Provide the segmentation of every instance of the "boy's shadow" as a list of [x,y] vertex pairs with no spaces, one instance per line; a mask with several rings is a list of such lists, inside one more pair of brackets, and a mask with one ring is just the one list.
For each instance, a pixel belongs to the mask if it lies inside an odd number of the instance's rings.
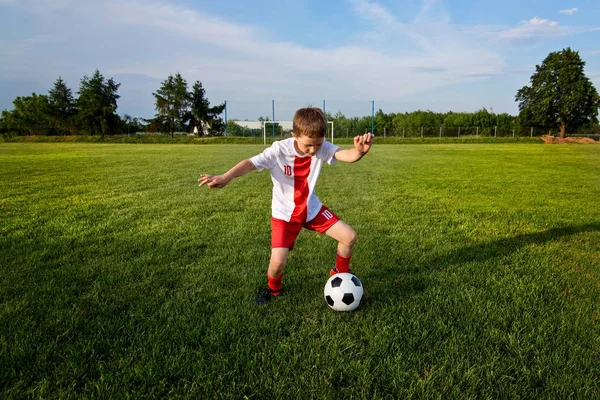
[[[595,222],[582,225],[557,227],[540,232],[525,234],[520,234],[512,237],[475,245],[462,247],[425,260],[413,265],[408,266],[406,260],[399,259],[397,265],[387,265],[364,273],[365,281],[374,280],[385,283],[381,289],[387,296],[393,292],[398,296],[404,296],[424,291],[428,285],[429,279],[427,275],[434,271],[449,268],[455,265],[469,263],[481,263],[494,258],[498,259],[508,256],[526,246],[542,244],[583,232],[595,232],[600,231],[600,222]],[[378,295],[379,290],[375,290],[370,296]]]

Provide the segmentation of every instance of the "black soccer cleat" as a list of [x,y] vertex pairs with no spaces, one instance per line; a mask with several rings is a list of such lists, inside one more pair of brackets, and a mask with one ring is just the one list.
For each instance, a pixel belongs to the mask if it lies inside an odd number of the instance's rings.
[[278,296],[282,292],[274,292],[269,288],[260,288],[256,300],[257,305],[261,305],[266,303],[270,301],[274,298]]
[[[332,276],[340,272],[337,269],[337,267],[334,267],[334,268],[330,270],[330,276]],[[355,275],[352,271],[351,269],[347,272],[353,275]]]

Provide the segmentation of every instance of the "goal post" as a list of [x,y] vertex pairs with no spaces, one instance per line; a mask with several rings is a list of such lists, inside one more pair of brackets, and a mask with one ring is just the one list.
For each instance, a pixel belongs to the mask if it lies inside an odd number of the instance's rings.
[[[283,132],[287,132],[291,133],[293,129],[293,121],[264,121],[262,126],[263,130],[263,137],[264,145],[268,144],[267,143],[267,136],[268,126],[271,130],[273,132],[275,125],[282,129],[282,136]],[[328,121],[327,123],[330,128],[331,134],[331,143],[333,143],[334,137],[334,121]],[[326,136],[327,136],[327,131]]]

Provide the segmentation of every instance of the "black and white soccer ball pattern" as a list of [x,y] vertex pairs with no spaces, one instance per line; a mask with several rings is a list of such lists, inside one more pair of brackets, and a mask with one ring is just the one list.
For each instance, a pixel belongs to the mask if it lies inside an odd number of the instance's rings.
[[324,295],[326,302],[332,310],[341,311],[351,311],[357,308],[359,305],[363,295],[363,286],[360,280],[355,275],[348,273],[339,273],[330,277],[326,283],[324,290]]

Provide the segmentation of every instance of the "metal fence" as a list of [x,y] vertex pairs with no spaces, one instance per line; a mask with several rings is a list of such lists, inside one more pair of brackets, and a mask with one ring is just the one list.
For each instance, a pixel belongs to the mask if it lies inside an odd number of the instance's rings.
[[[292,121],[295,111],[300,108],[309,106],[318,107],[324,110],[333,126],[328,127],[328,138],[333,133],[334,137],[351,137],[370,131],[380,137],[419,138],[502,137],[529,137],[558,134],[557,130],[552,131],[542,127],[520,126],[517,117],[505,113],[495,114],[484,109],[471,113],[462,113],[423,111],[404,112],[393,109],[393,104],[373,101],[335,100],[314,100],[243,100],[225,101],[225,107],[222,117],[226,122],[224,134],[228,136],[252,136],[257,137],[265,134],[262,127],[238,129],[234,123],[241,121]],[[277,124],[270,123],[267,134],[273,139],[286,136],[288,132]],[[456,115],[461,116],[468,121],[465,125],[456,125]],[[598,134],[598,131],[582,133]]]

